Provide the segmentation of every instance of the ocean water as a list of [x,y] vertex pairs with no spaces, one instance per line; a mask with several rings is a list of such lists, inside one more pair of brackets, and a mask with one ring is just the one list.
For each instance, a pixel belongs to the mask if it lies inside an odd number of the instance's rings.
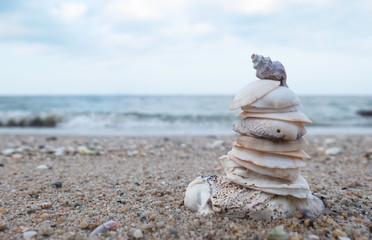
[[[52,134],[75,135],[113,135],[136,136],[183,135],[220,135],[233,134],[231,128],[233,123],[240,119],[235,115],[240,112],[228,110],[234,96],[13,96],[2,96],[0,100],[0,133],[15,134]],[[372,111],[372,96],[300,96],[303,105],[302,109],[315,124],[308,127],[308,132],[315,134],[321,133],[340,134],[372,134],[372,116],[363,116],[357,113],[361,110],[367,110]]]

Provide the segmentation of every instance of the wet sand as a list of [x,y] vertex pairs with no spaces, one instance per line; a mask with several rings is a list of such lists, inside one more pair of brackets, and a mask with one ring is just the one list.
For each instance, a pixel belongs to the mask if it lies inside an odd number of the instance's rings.
[[[84,137],[58,136],[54,138],[49,136],[0,135],[0,239],[22,239],[24,232],[36,231],[37,235],[33,239],[87,239],[95,228],[108,221],[117,221],[116,231],[103,231],[89,237],[99,239],[133,239],[140,236],[144,239],[264,239],[273,228],[283,225],[285,233],[292,239],[339,239],[344,236],[353,239],[371,239],[372,177],[372,156],[366,155],[366,151],[372,148],[372,136],[328,136],[306,136],[310,143],[305,150],[313,157],[302,170],[302,174],[308,181],[314,195],[324,200],[327,208],[324,214],[314,219],[304,218],[300,212],[291,218],[268,222],[256,222],[245,219],[232,219],[215,215],[207,216],[199,216],[187,210],[183,205],[184,192],[189,182],[198,176],[211,174],[224,175],[218,158],[229,151],[236,136],[138,137]],[[328,155],[333,151],[336,156]],[[340,149],[328,150],[335,147]]]

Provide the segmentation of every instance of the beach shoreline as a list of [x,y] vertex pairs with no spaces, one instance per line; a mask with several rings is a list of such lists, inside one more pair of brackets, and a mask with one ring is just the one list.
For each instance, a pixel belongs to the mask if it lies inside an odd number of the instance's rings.
[[[305,135],[310,144],[304,150],[313,157],[301,171],[307,180],[314,195],[323,199],[327,207],[324,214],[314,219],[303,218],[300,213],[291,218],[268,222],[256,222],[245,219],[231,219],[215,215],[207,216],[199,216],[183,207],[184,193],[188,184],[198,176],[211,174],[225,175],[218,159],[229,151],[236,135],[216,136],[162,136],[144,137],[116,136],[30,135],[22,134],[18,135],[0,134],[0,203],[0,239],[21,239],[24,232],[37,231],[36,239],[86,239],[95,228],[108,221],[117,221],[119,225],[116,231],[109,231],[95,235],[99,239],[120,239],[133,238],[141,233],[144,239],[165,239],[169,238],[190,239],[264,239],[275,226],[283,225],[285,231],[295,239],[309,239],[309,235],[315,235],[322,239],[336,239],[340,236],[346,236],[352,239],[367,239],[371,237],[371,208],[372,156],[366,155],[366,151],[372,149],[372,135],[318,134]],[[333,148],[333,156],[327,151]]]

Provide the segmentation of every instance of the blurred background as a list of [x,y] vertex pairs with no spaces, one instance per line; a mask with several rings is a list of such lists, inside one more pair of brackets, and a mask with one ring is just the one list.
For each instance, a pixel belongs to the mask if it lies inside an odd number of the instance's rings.
[[372,133],[372,14],[372,1],[366,0],[347,1],[323,0],[233,0],[229,1],[215,0],[117,0],[97,1],[2,0],[0,7],[0,133],[17,134],[21,133],[103,135],[179,135],[232,134],[231,126],[237,119],[229,107],[235,93],[256,78],[250,57],[252,53],[258,53],[283,63],[287,72],[289,87],[302,99],[303,111],[314,121],[314,126],[309,127],[309,133]]

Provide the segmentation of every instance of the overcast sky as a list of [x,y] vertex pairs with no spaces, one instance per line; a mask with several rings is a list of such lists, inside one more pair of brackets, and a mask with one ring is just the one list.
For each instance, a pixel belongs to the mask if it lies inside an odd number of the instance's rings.
[[0,95],[25,94],[233,94],[249,82],[256,79],[249,55],[256,53],[281,61],[286,68],[289,86],[298,94],[372,94],[372,1],[368,0],[277,0],[111,0],[61,1],[39,0],[0,0]]

